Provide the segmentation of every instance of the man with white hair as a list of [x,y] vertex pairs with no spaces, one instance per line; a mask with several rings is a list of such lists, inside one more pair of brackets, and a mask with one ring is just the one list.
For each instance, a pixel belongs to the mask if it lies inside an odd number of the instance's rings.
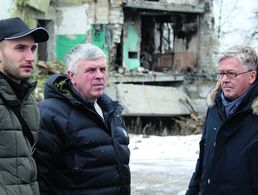
[[106,59],[105,55],[101,49],[91,44],[80,44],[71,49],[71,51],[66,55],[67,75],[61,74],[57,74],[52,76],[47,80],[44,93],[45,99],[40,105],[41,120],[39,137],[35,156],[38,168],[38,177],[41,195],[130,195],[130,179],[129,160],[130,154],[128,146],[129,142],[129,138],[122,115],[122,106],[117,102],[110,99],[104,92],[107,70]]

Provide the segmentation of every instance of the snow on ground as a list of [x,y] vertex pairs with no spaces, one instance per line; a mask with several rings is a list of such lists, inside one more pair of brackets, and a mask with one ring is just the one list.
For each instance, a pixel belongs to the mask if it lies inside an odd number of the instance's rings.
[[133,195],[183,195],[187,187],[192,174],[194,170],[199,151],[199,142],[202,135],[178,136],[165,136],[167,137],[155,136],[143,137],[143,135],[130,135],[130,142],[129,147],[131,151],[131,155],[130,164],[132,181],[131,190]]

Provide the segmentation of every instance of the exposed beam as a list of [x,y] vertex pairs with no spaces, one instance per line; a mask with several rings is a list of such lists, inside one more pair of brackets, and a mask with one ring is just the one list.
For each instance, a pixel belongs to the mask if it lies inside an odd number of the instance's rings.
[[112,75],[112,82],[115,83],[143,83],[160,82],[183,82],[184,80],[184,76],[182,75],[173,75],[172,72],[170,76],[170,74],[158,73],[155,73],[151,74],[144,74],[132,75],[128,74],[123,75],[117,74]]
[[138,9],[145,9],[161,11],[175,12],[194,13],[204,13],[204,4],[193,5],[181,4],[166,3],[154,2],[143,2],[133,1],[129,1],[123,5],[125,6],[123,7]]

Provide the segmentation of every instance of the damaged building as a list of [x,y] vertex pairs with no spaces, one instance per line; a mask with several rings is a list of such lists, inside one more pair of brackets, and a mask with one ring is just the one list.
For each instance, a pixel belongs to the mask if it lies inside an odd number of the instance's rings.
[[189,116],[193,114],[204,113],[206,109],[206,95],[215,82],[214,74],[216,67],[213,59],[217,49],[217,43],[213,28],[214,22],[212,11],[212,0],[39,0],[35,1],[31,0],[6,0],[1,8],[0,19],[15,16],[20,16],[31,26],[44,26],[51,33],[50,41],[39,44],[38,55],[39,64],[59,61],[62,65],[66,53],[76,44],[90,42],[100,47],[107,54],[109,70],[109,83],[106,92],[115,99],[120,101],[125,108],[124,116],[130,132],[150,133],[157,132],[165,134],[170,133],[181,127],[180,120],[182,116]]

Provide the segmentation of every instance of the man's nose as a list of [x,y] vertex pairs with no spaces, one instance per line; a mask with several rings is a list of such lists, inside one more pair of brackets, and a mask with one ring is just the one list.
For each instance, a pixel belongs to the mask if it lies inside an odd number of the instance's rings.
[[226,74],[225,74],[221,77],[221,81],[225,81],[223,82],[228,81],[230,80]]
[[103,77],[104,77],[104,75],[103,70],[102,72],[100,68],[99,68],[97,69],[96,70],[96,77],[100,78]]
[[26,60],[33,61],[35,60],[35,52],[34,51],[28,50],[26,53]]

